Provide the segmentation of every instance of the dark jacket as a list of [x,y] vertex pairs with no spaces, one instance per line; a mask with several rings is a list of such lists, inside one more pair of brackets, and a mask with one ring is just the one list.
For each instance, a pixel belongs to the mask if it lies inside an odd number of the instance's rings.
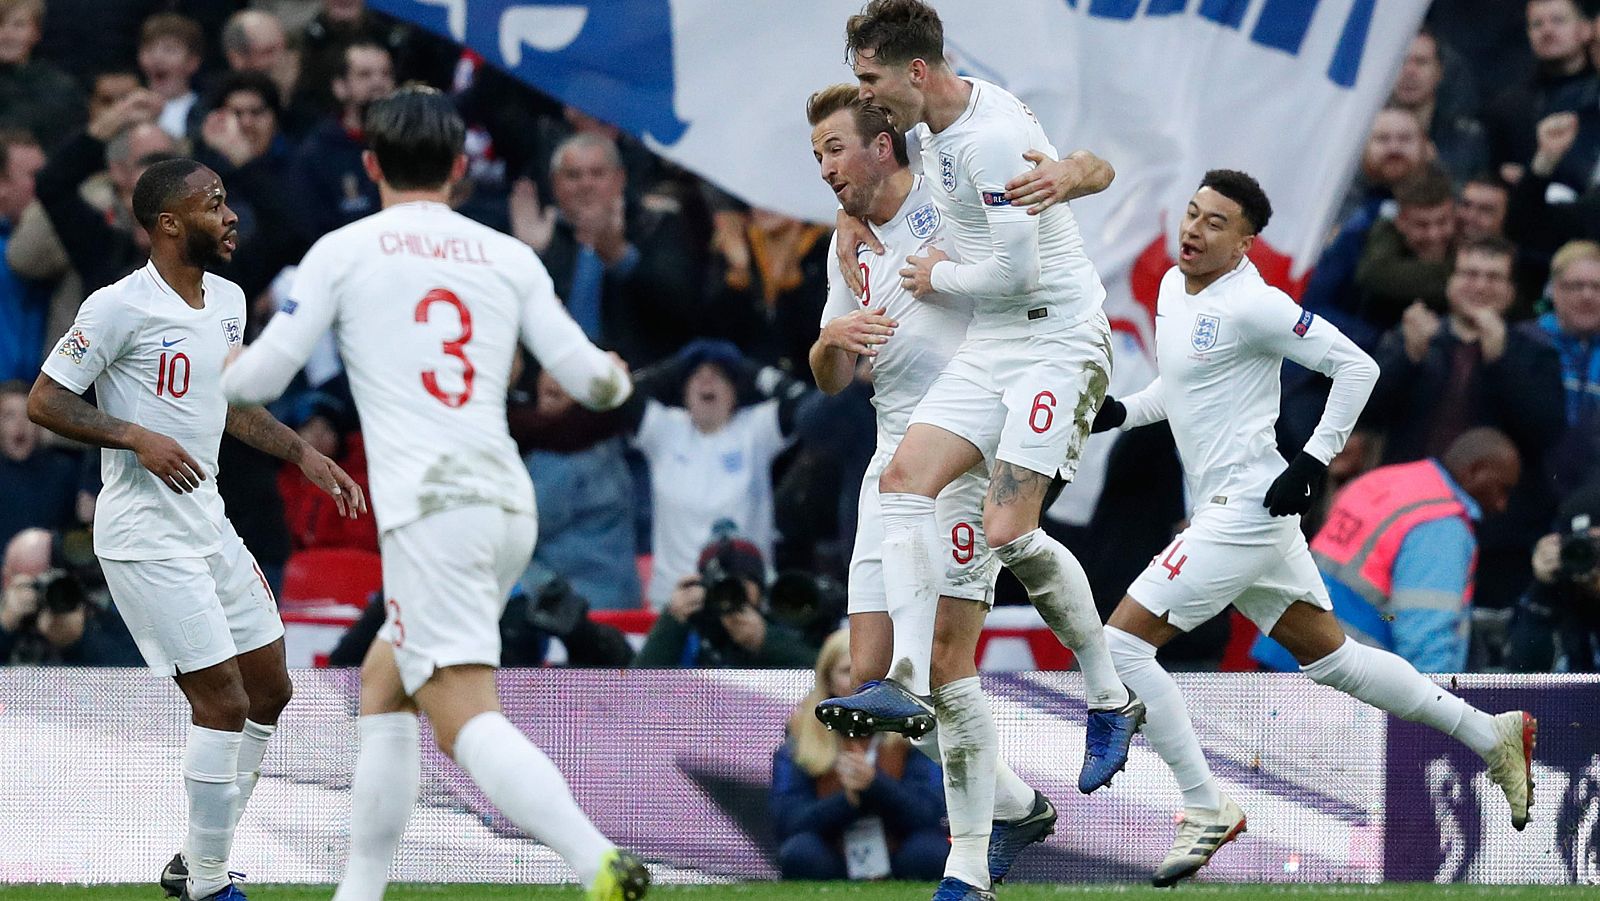
[[36,197],[44,209],[74,268],[80,276],[86,292],[91,292],[114,282],[143,265],[148,257],[147,251],[140,249],[130,231],[112,225],[106,215],[83,200],[77,191],[84,180],[106,168],[105,144],[81,131],[51,154],[45,166],[37,173],[35,185]]
[[1539,121],[1552,113],[1566,111],[1580,112],[1580,132],[1572,149],[1556,170],[1555,179],[1581,191],[1588,185],[1600,152],[1600,121],[1586,114],[1600,106],[1600,79],[1592,65],[1587,64],[1575,75],[1555,75],[1542,70],[1537,72],[1524,84],[1504,91],[1485,108],[1483,120],[1488,140],[1490,165],[1496,167],[1504,163],[1529,164],[1537,148],[1536,129]]
[[293,164],[293,183],[298,188],[303,234],[312,240],[338,228],[378,211],[380,207],[379,189],[367,176],[361,162],[364,145],[359,137],[347,131],[337,118],[329,118],[314,130],[301,145]]
[[851,806],[836,776],[832,772],[813,778],[795,762],[790,742],[786,740],[774,753],[771,795],[769,810],[776,839],[781,842],[799,833],[817,833],[831,840],[839,840],[847,826],[864,816],[880,816],[891,839],[926,829],[938,829],[945,811],[941,768],[903,741],[880,747],[876,778],[861,794],[861,806]]
[[1450,261],[1429,262],[1419,259],[1408,245],[1393,221],[1385,220],[1373,225],[1356,271],[1356,283],[1361,291],[1361,317],[1373,327],[1386,330],[1398,324],[1402,313],[1413,302],[1420,299],[1437,312],[1445,310],[1445,290],[1452,268]]
[[35,61],[21,66],[0,66],[0,126],[22,128],[30,132],[47,152],[57,147],[85,123],[87,114],[86,102],[82,92],[71,76],[47,63]]
[[[817,649],[807,644],[799,634],[781,624],[768,619],[765,640],[760,651],[752,654],[737,646],[713,651],[692,624],[680,622],[669,613],[662,611],[632,663],[636,668],[671,668],[712,665],[739,668],[810,668],[816,663]],[[712,657],[719,654],[721,659],[713,663]]]

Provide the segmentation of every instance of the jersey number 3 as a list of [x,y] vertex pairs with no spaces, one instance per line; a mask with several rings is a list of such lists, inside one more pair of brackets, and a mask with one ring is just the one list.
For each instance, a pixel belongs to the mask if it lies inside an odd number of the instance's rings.
[[443,304],[454,308],[459,318],[460,331],[456,338],[442,342],[442,351],[445,355],[458,358],[462,365],[462,390],[458,392],[447,392],[441,388],[436,370],[428,370],[421,373],[421,381],[426,391],[445,406],[453,408],[464,406],[472,397],[475,369],[465,352],[465,346],[472,338],[472,326],[470,313],[467,307],[457,295],[447,289],[437,288],[428,292],[418,303],[415,310],[415,322],[427,324],[433,304]]

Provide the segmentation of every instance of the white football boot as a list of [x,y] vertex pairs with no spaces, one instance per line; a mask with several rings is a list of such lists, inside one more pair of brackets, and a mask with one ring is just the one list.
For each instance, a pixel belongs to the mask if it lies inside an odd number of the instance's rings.
[[1533,789],[1531,765],[1537,735],[1537,720],[1526,711],[1510,711],[1496,715],[1493,719],[1498,742],[1487,757],[1490,779],[1503,790],[1511,809],[1511,819],[1514,829],[1522,831],[1528,823]]
[[1221,847],[1246,831],[1246,818],[1242,811],[1232,799],[1223,794],[1221,809],[1216,812],[1194,808],[1186,808],[1171,850],[1152,878],[1152,884],[1157,887],[1167,887],[1193,874],[1206,864]]

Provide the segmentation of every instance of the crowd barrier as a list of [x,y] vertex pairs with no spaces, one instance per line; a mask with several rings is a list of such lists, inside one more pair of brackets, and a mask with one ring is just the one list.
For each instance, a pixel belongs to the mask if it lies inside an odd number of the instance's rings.
[[[1216,881],[1369,883],[1387,880],[1493,883],[1600,883],[1600,676],[1444,677],[1451,687],[1486,709],[1529,708],[1541,719],[1532,824],[1522,833],[1511,830],[1503,799],[1472,752],[1425,728],[1400,722],[1295,675],[1180,674],[1196,728],[1222,786],[1249,816],[1249,832],[1219,855],[1201,878]],[[596,671],[543,669],[502,673],[507,715],[551,755],[603,832],[647,857],[663,883],[774,879],[768,795],[772,750],[782,741],[785,718],[813,681],[809,671]],[[134,670],[0,669],[0,882],[149,882],[179,845],[185,809],[179,764],[187,717],[173,683]],[[1011,879],[1055,882],[1142,881],[1167,850],[1180,800],[1168,770],[1142,740],[1136,742],[1127,771],[1092,797],[1076,792],[1085,705],[1076,672],[986,674],[1005,757],[1022,776],[1051,797],[1062,814],[1056,835],[1024,856]],[[348,844],[348,788],[356,752],[356,674],[349,670],[297,670],[296,693],[264,762],[261,782],[240,827],[232,864],[258,882],[336,882]],[[461,772],[432,746],[425,732],[422,799],[400,849],[395,878],[405,881],[543,883],[569,880],[567,867],[498,816]]]

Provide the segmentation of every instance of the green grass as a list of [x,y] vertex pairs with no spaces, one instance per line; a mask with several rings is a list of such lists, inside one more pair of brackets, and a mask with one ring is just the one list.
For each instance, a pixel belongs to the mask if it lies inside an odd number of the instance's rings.
[[[1206,901],[1312,901],[1316,899],[1372,899],[1383,901],[1564,901],[1596,897],[1595,887],[1497,886],[1443,886],[1395,883],[1379,885],[1294,885],[1290,886],[1189,884],[1170,891],[1141,886],[1101,884],[1001,886],[999,897],[1008,901],[1113,897],[1118,901],[1163,901],[1183,897]],[[651,893],[651,899],[725,901],[788,901],[819,896],[877,901],[924,901],[931,896],[933,884],[758,883],[727,886],[660,887]],[[392,885],[386,895],[387,901],[503,901],[538,901],[582,898],[580,891],[571,887],[487,885],[409,885]],[[152,886],[66,886],[18,885],[0,887],[0,898],[9,901],[80,899],[87,901],[160,901],[160,892]],[[295,886],[249,885],[252,901],[328,901],[333,891],[331,886]]]

